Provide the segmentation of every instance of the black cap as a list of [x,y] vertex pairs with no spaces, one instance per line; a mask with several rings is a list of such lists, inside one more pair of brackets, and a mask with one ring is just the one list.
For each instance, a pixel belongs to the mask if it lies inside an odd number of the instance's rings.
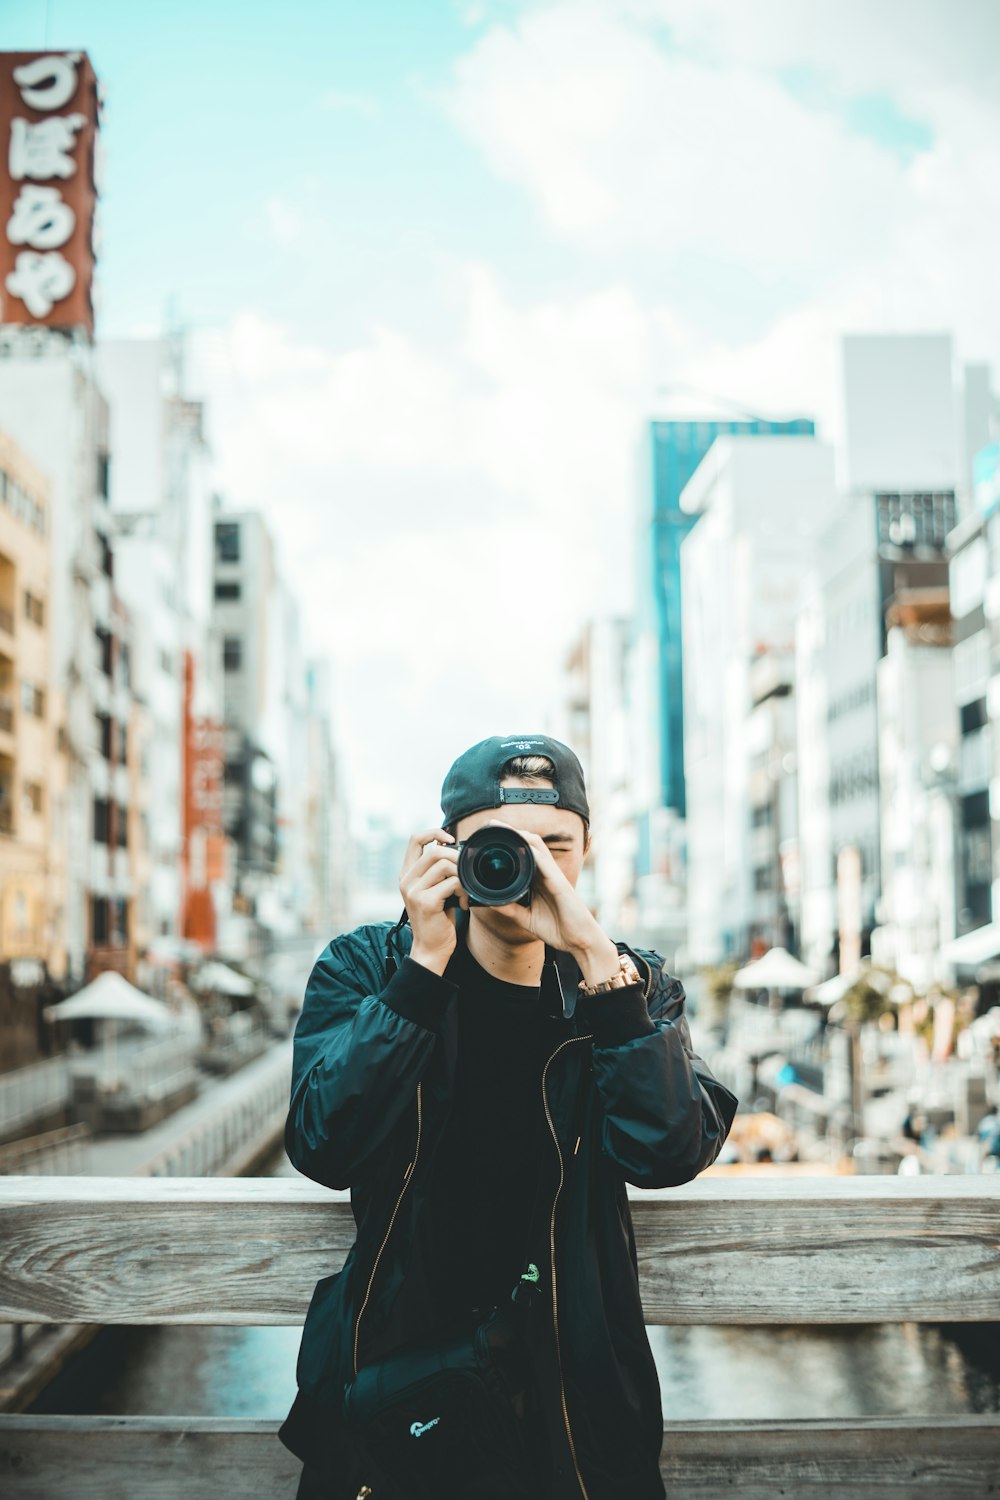
[[[513,803],[536,803],[554,805],[578,813],[589,826],[590,816],[582,767],[575,753],[562,742],[544,735],[507,735],[491,737],[476,744],[458,758],[447,773],[442,790],[443,825],[447,826],[472,813]],[[532,755],[546,756],[554,765],[553,787],[501,787],[500,780],[503,769],[512,759]]]

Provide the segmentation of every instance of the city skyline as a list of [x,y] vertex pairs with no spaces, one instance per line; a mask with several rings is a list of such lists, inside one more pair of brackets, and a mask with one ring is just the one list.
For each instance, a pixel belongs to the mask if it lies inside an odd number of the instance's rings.
[[[441,775],[457,749],[495,728],[536,728],[554,702],[563,655],[585,616],[629,609],[636,450],[642,423],[679,390],[709,391],[763,416],[815,415],[822,438],[839,438],[837,340],[843,331],[952,331],[960,360],[995,359],[1000,325],[987,299],[996,105],[988,92],[988,62],[1000,23],[987,5],[966,6],[961,30],[941,4],[897,6],[818,8],[806,23],[795,7],[669,4],[288,6],[277,31],[260,6],[203,13],[174,6],[168,22],[110,5],[57,3],[5,7],[0,46],[86,46],[107,92],[99,337],[156,336],[168,309],[191,332],[191,383],[203,397],[226,503],[263,510],[300,597],[312,644],[336,660],[336,716],[353,807],[411,821],[435,815]],[[487,628],[516,597],[530,620],[532,646],[511,670],[510,638]]]

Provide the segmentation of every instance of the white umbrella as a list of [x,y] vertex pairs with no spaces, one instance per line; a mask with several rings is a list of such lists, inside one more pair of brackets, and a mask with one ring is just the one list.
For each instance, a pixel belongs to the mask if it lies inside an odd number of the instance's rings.
[[733,981],[735,987],[747,989],[777,989],[802,990],[818,982],[819,975],[792,955],[783,947],[774,947],[761,957],[737,971]]
[[819,984],[809,987],[808,991],[810,998],[823,1004],[832,1004],[840,1000],[849,988],[857,981],[861,974],[861,970],[856,970],[849,974],[837,974]]
[[192,981],[192,985],[200,991],[213,990],[233,997],[244,997],[254,993],[254,982],[219,961],[209,961],[202,966]]
[[[44,1008],[46,1019],[69,1020],[86,1018],[120,1021],[129,1020],[154,1030],[165,1031],[177,1026],[177,1018],[168,1007],[144,994],[115,971],[106,971],[70,998]],[[111,1071],[117,1076],[116,1030],[111,1030]]]
[[136,1021],[153,1029],[166,1029],[175,1024],[176,1018],[169,1008],[160,1002],[144,994],[115,971],[106,971],[85,987],[67,999],[44,1008],[45,1017],[52,1019],[104,1018]]

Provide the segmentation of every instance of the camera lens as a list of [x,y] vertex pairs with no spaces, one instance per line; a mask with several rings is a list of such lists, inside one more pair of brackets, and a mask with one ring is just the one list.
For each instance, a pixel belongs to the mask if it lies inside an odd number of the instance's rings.
[[535,872],[534,856],[527,842],[515,829],[483,827],[474,830],[460,848],[457,875],[473,904],[498,906],[510,903],[530,904],[531,883]]
[[487,889],[493,891],[505,890],[516,877],[518,867],[516,858],[509,849],[499,845],[492,845],[485,848],[476,858],[473,866],[476,881]]

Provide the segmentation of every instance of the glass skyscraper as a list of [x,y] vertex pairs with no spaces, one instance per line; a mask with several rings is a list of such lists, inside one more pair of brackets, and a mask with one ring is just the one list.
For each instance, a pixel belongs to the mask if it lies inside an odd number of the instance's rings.
[[815,435],[815,422],[805,418],[782,421],[750,418],[714,420],[656,420],[650,423],[644,460],[645,512],[639,533],[639,628],[649,632],[657,643],[655,697],[658,726],[660,805],[674,810],[682,819],[686,813],[683,747],[684,740],[681,623],[681,586],[680,549],[682,541],[699,518],[680,509],[680,494],[718,435]]

